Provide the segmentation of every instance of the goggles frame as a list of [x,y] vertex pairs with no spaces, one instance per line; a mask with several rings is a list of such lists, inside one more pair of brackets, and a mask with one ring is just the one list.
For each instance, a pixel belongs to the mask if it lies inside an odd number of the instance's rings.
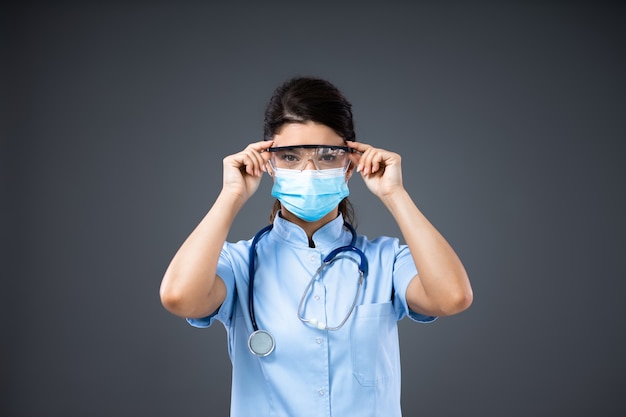
[[277,154],[275,153],[299,149],[328,149],[332,151],[338,150],[343,151],[346,158],[346,162],[343,166],[339,166],[328,168],[320,168],[316,160],[311,157],[310,154],[308,159],[301,162],[303,168],[311,161],[313,164],[316,170],[320,171],[324,169],[332,169],[341,168],[346,170],[351,162],[348,154],[358,152],[354,149],[346,146],[332,145],[313,145],[309,144],[307,145],[296,145],[267,148],[266,151],[272,153],[269,162],[273,169],[291,169],[295,171],[302,171],[305,169],[292,168],[285,168],[277,166],[273,156]]

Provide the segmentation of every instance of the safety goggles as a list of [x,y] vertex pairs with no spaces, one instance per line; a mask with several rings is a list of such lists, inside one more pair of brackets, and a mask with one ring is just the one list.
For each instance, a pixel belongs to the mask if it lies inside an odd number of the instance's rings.
[[352,148],[341,146],[307,145],[301,145],[297,146],[289,146],[269,148],[266,150],[271,153],[269,161],[272,168],[296,170],[305,170],[308,166],[318,170],[335,169],[340,168],[346,170],[350,163],[349,154],[356,151]]

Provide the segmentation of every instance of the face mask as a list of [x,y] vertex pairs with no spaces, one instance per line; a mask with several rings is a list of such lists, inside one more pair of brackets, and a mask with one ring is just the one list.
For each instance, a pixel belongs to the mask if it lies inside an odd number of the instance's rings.
[[319,170],[306,170],[302,171],[286,169],[274,168],[274,183],[271,195],[279,200],[287,210],[303,220],[310,222],[319,220],[335,208],[349,193],[345,177],[345,172],[343,168]]

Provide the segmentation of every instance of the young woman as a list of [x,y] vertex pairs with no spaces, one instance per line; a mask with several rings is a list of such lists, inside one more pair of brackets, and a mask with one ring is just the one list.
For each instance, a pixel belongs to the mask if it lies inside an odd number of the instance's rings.
[[[161,300],[166,309],[198,327],[209,327],[216,319],[224,324],[228,332],[229,354],[233,366],[231,416],[400,416],[400,367],[397,321],[405,316],[422,323],[463,311],[472,303],[472,291],[465,269],[452,248],[418,209],[403,186],[400,155],[356,141],[351,106],[336,87],[323,79],[298,77],[278,86],[265,111],[264,140],[250,144],[242,151],[223,159],[223,187],[211,209],[174,256],[161,283]],[[382,237],[372,240],[356,234],[351,225],[353,214],[348,198],[348,181],[355,172],[360,174],[369,190],[383,202],[397,223],[407,244],[400,244],[398,238]],[[241,207],[255,193],[265,172],[273,177],[272,195],[277,198],[271,217],[271,224],[246,242],[226,243],[227,234]]]

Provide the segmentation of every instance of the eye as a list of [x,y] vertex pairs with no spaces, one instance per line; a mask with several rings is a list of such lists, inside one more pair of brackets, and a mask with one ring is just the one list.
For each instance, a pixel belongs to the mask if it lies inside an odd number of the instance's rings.
[[329,153],[327,154],[323,154],[319,156],[319,160],[323,162],[331,162],[336,160],[337,156],[333,153]]
[[320,149],[320,152],[318,154],[318,163],[333,167],[337,166],[342,164],[345,156],[345,152],[341,149],[325,148],[327,149]]
[[279,154],[279,159],[285,162],[290,163],[298,162],[300,158],[297,154],[284,152]]

